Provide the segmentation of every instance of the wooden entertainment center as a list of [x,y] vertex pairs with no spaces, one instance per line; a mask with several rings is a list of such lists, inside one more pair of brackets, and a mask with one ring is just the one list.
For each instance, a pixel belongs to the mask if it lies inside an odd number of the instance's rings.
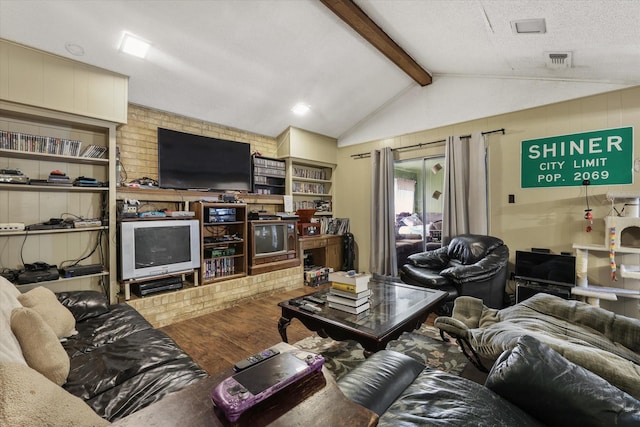
[[301,252],[311,255],[313,259],[313,264],[332,268],[336,271],[342,270],[343,254],[342,235],[320,235],[316,236],[300,237],[299,242]]
[[[120,187],[117,192],[117,200],[138,200],[142,203],[152,204],[156,208],[167,208],[173,210],[190,210],[196,212],[196,218],[201,219],[201,266],[216,260],[233,259],[236,267],[232,274],[207,275],[204,268],[200,268],[195,285],[205,285],[236,278],[300,266],[304,254],[310,255],[313,259],[314,264],[332,268],[337,271],[341,269],[343,257],[342,235],[322,235],[295,238],[295,235],[287,234],[287,249],[284,253],[267,257],[256,257],[251,245],[252,225],[271,223],[267,221],[247,221],[247,213],[252,210],[262,210],[272,214],[283,210],[283,195],[262,195],[258,194],[242,195],[242,203],[225,203],[214,201],[219,198],[219,193],[151,188]],[[239,234],[239,240],[227,243],[234,248],[234,254],[221,254],[214,257],[206,256],[205,252],[220,246],[222,242],[208,242],[204,239],[220,233],[224,234]],[[211,222],[208,218],[209,208],[218,209],[235,209],[236,221],[226,222]],[[279,223],[290,223],[295,228],[295,221],[279,221]],[[126,301],[131,296],[126,291]],[[230,228],[232,232],[224,231]]]

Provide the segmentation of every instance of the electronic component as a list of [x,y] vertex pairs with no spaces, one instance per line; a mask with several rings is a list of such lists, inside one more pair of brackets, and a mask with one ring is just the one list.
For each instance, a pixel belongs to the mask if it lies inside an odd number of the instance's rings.
[[234,370],[237,372],[241,371],[255,365],[272,357],[280,353],[278,350],[272,349],[267,349],[255,355],[249,357],[240,361],[234,365]]

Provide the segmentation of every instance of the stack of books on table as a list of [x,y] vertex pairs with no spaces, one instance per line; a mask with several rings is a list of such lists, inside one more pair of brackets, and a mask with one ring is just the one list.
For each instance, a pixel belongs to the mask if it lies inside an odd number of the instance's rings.
[[367,274],[349,274],[343,271],[329,273],[329,279],[331,287],[327,296],[328,307],[354,314],[362,313],[370,308],[369,298],[372,292],[368,287],[368,283],[371,276]]

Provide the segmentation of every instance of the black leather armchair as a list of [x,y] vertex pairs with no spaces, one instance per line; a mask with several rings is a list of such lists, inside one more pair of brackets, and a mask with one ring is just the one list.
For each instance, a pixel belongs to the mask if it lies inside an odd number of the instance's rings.
[[490,236],[467,234],[454,237],[449,244],[438,249],[414,254],[408,257],[408,262],[400,268],[400,279],[407,284],[437,289],[448,292],[448,296],[437,311],[441,314],[450,315],[454,300],[460,295],[471,296],[482,299],[485,305],[492,308],[502,308],[505,300],[504,296],[507,277],[509,253],[508,248],[501,239]]

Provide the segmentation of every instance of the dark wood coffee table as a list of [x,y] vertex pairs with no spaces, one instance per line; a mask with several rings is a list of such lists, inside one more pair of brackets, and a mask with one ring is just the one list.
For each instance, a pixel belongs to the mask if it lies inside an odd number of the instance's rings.
[[[345,427],[359,426],[372,427],[376,425],[378,420],[377,414],[349,400],[339,389],[332,374],[323,367],[322,372],[316,372],[286,387],[267,399],[248,410],[234,423],[229,423],[213,404],[209,394],[213,388],[233,373],[231,369],[215,374],[181,390],[166,396],[157,402],[113,423],[113,427],[134,427],[187,426],[191,427],[234,426],[259,427],[263,426],[276,427],[306,426],[313,427],[324,427],[328,426]],[[295,348],[285,343],[280,343],[272,347],[284,352]]]
[[[318,332],[323,337],[330,337],[335,340],[354,340],[361,344],[368,354],[384,349],[389,341],[397,338],[403,333],[419,328],[439,302],[449,294],[432,289],[413,286],[390,280],[372,279],[369,284],[372,294],[370,302],[372,308],[357,315],[351,314],[319,304],[321,311],[316,313],[309,312],[289,303],[289,299],[279,303],[282,313],[278,323],[278,329],[284,342],[288,342],[285,330],[294,318],[299,319],[307,329]],[[325,300],[329,289],[324,289],[311,295]]]

